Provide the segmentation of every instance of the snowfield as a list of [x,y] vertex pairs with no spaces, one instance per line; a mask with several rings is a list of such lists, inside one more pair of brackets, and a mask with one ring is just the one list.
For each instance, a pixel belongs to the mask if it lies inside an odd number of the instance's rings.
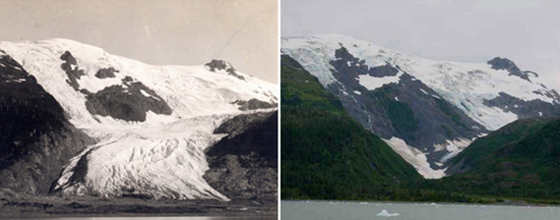
[[[538,93],[544,93],[550,91],[533,75],[528,76],[532,82],[513,76],[509,76],[507,70],[496,70],[486,63],[468,63],[437,61],[420,58],[412,55],[386,49],[365,41],[357,40],[347,36],[331,34],[307,37],[282,38],[282,53],[290,56],[300,63],[308,72],[317,77],[325,88],[336,81],[330,70],[333,69],[329,62],[336,59],[334,55],[336,50],[343,46],[354,56],[365,61],[370,67],[381,66],[387,62],[399,67],[404,71],[410,74],[437,92],[439,96],[444,98],[459,108],[476,121],[484,125],[487,129],[494,130],[517,119],[516,115],[497,108],[492,108],[483,104],[484,99],[488,100],[498,97],[499,93],[507,90],[507,94],[525,101],[539,99],[546,102],[553,103],[554,99]],[[372,91],[384,84],[398,82],[401,72],[396,76],[376,77],[360,76],[360,84]]]
[[[208,167],[204,151],[225,135],[212,133],[222,122],[237,115],[261,111],[271,111],[276,109],[243,111],[233,101],[256,99],[266,102],[278,103],[279,90],[277,85],[240,73],[246,80],[241,80],[221,72],[211,72],[204,66],[153,66],[129,59],[109,54],[99,48],[64,39],[55,39],[46,41],[0,42],[0,48],[21,64],[63,107],[71,123],[98,142],[69,161],[55,187],[65,193],[76,194],[89,194],[103,196],[119,196],[125,194],[145,195],[156,198],[192,199],[207,198],[228,201],[228,198],[213,189],[202,177]],[[66,83],[68,76],[61,68],[63,61],[59,57],[68,50],[77,60],[78,65],[73,67],[84,70],[85,74],[78,81],[80,87],[94,93],[112,85],[121,85],[124,77],[129,76],[156,92],[173,110],[172,115],[159,115],[148,111],[145,122],[132,122],[90,114],[85,107],[86,97]],[[100,68],[116,68],[115,78],[100,79],[94,76]],[[74,180],[80,176],[76,171],[82,169],[80,161],[87,161],[87,171],[80,182]],[[151,96],[142,90],[142,96]]]

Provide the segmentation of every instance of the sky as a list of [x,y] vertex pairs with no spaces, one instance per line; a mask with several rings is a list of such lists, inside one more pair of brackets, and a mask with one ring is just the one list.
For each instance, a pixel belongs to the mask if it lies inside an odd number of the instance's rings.
[[560,1],[550,0],[426,0],[385,0],[367,1],[353,0],[341,1],[319,0],[282,0],[281,11],[281,36],[305,36],[334,33],[346,35],[384,47],[430,59],[463,62],[485,62],[495,57],[505,57],[516,63],[520,69],[534,71],[540,74],[540,79],[560,92]]
[[202,65],[215,58],[226,60],[232,64],[237,70],[274,83],[278,82],[278,0],[95,0],[53,0],[49,1],[29,0],[0,0],[0,41],[43,40],[55,38],[65,38],[99,47],[112,54],[122,56],[153,65]]

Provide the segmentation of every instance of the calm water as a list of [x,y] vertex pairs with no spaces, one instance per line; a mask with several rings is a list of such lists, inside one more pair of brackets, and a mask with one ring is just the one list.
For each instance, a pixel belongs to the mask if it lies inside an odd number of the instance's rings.
[[[371,203],[327,201],[306,201],[302,202],[288,201],[281,201],[281,215],[282,219],[304,220],[351,219],[365,219],[370,220],[375,219],[398,220],[402,219],[411,220],[493,220],[497,219],[518,220],[560,220],[560,207],[536,207],[514,206],[480,205],[448,204],[408,203]],[[384,210],[390,213],[399,213],[399,216],[387,217],[381,217],[376,215]]]

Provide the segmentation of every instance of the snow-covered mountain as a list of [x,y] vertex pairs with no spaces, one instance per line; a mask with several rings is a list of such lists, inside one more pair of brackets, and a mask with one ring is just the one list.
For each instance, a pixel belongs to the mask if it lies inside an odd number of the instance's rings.
[[83,151],[68,161],[60,176],[52,186],[51,190],[70,194],[108,196],[134,195],[156,198],[192,199],[199,198],[209,198],[227,201],[227,197],[212,188],[202,177],[209,168],[204,151],[227,135],[214,132],[222,123],[239,115],[275,111],[278,103],[278,86],[237,71],[229,63],[219,60],[214,60],[205,65],[195,66],[155,66],[118,56],[112,55],[99,48],[64,39],[53,39],[44,41],[0,42],[0,49],[17,62],[59,103],[70,123],[93,139],[95,144],[87,146]]
[[341,35],[323,35],[310,37],[290,37],[282,38],[282,54],[292,57],[320,81],[326,89],[340,99],[348,112],[366,128],[383,138],[394,150],[415,167],[425,178],[438,178],[446,175],[444,162],[461,151],[475,139],[501,127],[519,118],[560,116],[560,95],[555,91],[546,87],[539,79],[537,73],[521,70],[511,61],[505,58],[495,58],[485,63],[466,63],[430,60],[380,47],[368,42]]

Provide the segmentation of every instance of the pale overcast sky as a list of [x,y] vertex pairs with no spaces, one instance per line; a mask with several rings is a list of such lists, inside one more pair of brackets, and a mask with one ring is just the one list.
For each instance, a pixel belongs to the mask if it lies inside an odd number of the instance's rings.
[[348,35],[358,39],[369,41],[377,45],[431,59],[467,62],[485,62],[497,56],[509,58],[523,70],[531,70],[541,74],[543,78],[549,81],[547,85],[555,85],[556,90],[560,90],[560,1],[552,0],[481,0],[477,1],[465,0],[416,1],[394,0],[361,1],[357,0],[338,1],[320,0],[282,0],[281,32],[282,36],[304,36],[333,33]]
[[278,81],[278,0],[94,0],[52,0],[48,1],[30,0],[0,0],[0,41],[41,40],[55,38],[66,38],[103,48],[109,53],[135,59],[149,64],[160,65],[202,65],[214,58],[225,59],[240,71],[274,83]]

